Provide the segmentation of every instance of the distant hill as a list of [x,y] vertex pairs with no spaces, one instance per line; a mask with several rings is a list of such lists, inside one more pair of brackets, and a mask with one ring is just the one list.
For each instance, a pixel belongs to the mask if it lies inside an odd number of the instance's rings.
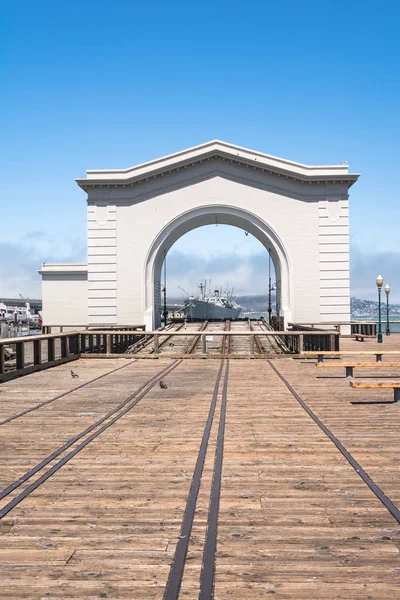
[[[351,317],[378,317],[379,310],[379,306],[377,301],[365,300],[359,299],[351,296]],[[400,306],[396,305],[389,305],[389,315],[394,316],[400,315]],[[382,307],[386,312],[386,298],[383,294],[382,303]]]

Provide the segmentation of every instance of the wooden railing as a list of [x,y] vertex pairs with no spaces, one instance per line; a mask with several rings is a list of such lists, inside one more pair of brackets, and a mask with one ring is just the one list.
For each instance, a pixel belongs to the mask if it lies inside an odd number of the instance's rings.
[[[303,323],[288,323],[288,326],[297,330],[312,331],[323,331],[322,327],[333,327],[339,332],[343,326],[346,326],[351,333],[351,335],[356,335],[356,334],[368,336],[377,336],[377,323],[370,321],[347,321],[345,322],[325,322]],[[383,325],[387,322],[384,320]]]
[[[169,337],[184,336],[188,338],[192,337],[200,338],[201,342],[201,356],[204,357],[210,356],[207,349],[207,336],[224,336],[249,337],[249,351],[246,356],[258,356],[255,352],[255,336],[268,336],[280,339],[284,345],[288,347],[290,353],[299,354],[304,351],[323,350],[339,350],[339,333],[336,331],[326,331],[309,334],[302,331],[238,331],[234,332],[230,331],[212,331],[201,333],[198,331],[168,331],[163,332],[159,331],[147,331],[145,335],[152,336],[154,347],[151,357],[157,357],[161,355],[160,348],[160,338],[167,336]],[[86,336],[100,337],[93,344],[93,348],[96,348],[95,354],[116,354],[113,350],[107,352],[107,348],[111,348],[111,342],[107,342],[107,336],[119,336],[128,337],[126,333],[119,331],[111,332],[91,331],[84,334]],[[178,356],[183,357],[186,356],[175,352],[172,349],[167,351],[163,350],[163,355],[170,357]],[[92,355],[95,353],[87,352],[87,345],[81,348],[81,352]],[[145,358],[146,354],[134,356],[138,358]],[[138,333],[134,337],[139,339],[143,334]],[[193,353],[189,356],[193,358]],[[258,355],[261,357],[265,355]]]
[[[257,358],[264,358],[268,355],[256,353],[255,336],[272,336],[282,341],[292,354],[300,354],[304,351],[320,351],[339,350],[339,333],[330,331],[307,333],[300,331],[212,331],[208,332],[190,331],[126,331],[120,330],[92,330],[64,332],[42,335],[0,339],[0,382],[71,361],[76,360],[80,357],[93,357],[158,358],[162,356],[168,358],[179,356],[183,358],[214,358],[222,355],[208,352],[207,336],[232,336],[249,338],[248,350],[241,354],[229,356]],[[201,353],[196,355],[192,353],[185,355],[174,353],[173,344],[166,351],[164,346],[161,353],[160,339],[166,336],[183,336],[201,340]],[[145,337],[153,342],[153,352],[148,354],[128,354],[126,350]]]
[[356,334],[370,336],[377,336],[377,323],[373,322],[351,322],[351,334]]
[[145,331],[145,324],[129,324],[125,325],[105,324],[62,324],[64,325],[56,324],[46,324],[42,326],[42,333],[46,334],[57,333],[61,333],[68,330],[74,331],[81,330],[95,330],[108,331],[112,330],[125,331]]
[[129,347],[137,343],[143,336],[138,333],[128,332],[124,330],[119,330],[115,332],[106,331],[108,332],[96,331],[97,332],[88,331],[84,333],[80,332],[80,348],[81,354],[124,354]]
[[2,381],[44,369],[74,360],[78,359],[80,355],[80,341],[78,332],[69,332],[56,334],[19,337],[0,339],[0,381]]

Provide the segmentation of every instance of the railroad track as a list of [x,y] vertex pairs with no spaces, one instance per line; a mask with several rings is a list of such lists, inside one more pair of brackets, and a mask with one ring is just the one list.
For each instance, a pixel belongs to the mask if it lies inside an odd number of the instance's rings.
[[321,430],[333,443],[357,474],[392,515],[400,525],[400,510],[388,496],[386,496],[379,486],[375,482],[366,472],[353,456],[342,443],[334,434],[319,418],[311,409],[295,390],[271,360],[267,360],[266,362],[285,385],[295,399],[307,414]]
[[[177,600],[185,577],[185,569],[192,530],[197,518],[196,513],[206,457],[212,455],[212,480],[209,498],[206,533],[204,543],[200,572],[200,600],[211,600],[214,595],[215,571],[223,461],[230,361],[221,357],[209,408],[185,504],[185,508],[164,593],[164,600]],[[183,361],[177,360],[146,381],[142,386],[129,396],[115,409],[62,446],[0,493],[0,499],[12,497],[0,511],[0,519],[4,517],[92,441],[134,407],[162,378],[166,378]],[[267,365],[286,387],[296,401],[346,459],[358,475],[396,520],[400,524],[400,511],[392,501],[383,492],[339,440],[315,414],[297,393],[271,360],[266,360]],[[12,496],[15,491],[25,483],[29,485],[17,495]],[[56,464],[43,473],[44,468],[57,460]],[[216,441],[212,434],[213,426],[217,431]],[[29,481],[36,475],[40,475],[30,485]],[[221,353],[227,349],[226,345],[220,348]],[[228,323],[224,325],[228,331]]]
[[[147,395],[154,386],[169,375],[182,361],[176,360],[150,378],[112,410],[87,428],[71,438],[65,443],[35,466],[0,492],[0,501],[8,497],[18,488],[42,471],[42,474],[19,493],[0,509],[0,520],[5,517],[8,513],[72,459],[84,448],[131,410]],[[56,460],[60,459],[44,473],[45,468]]]
[[[222,341],[221,354],[225,355],[226,354],[230,355],[231,351],[231,336],[223,336]],[[231,322],[230,320],[226,320],[225,325],[225,330],[227,331],[231,331]]]
[[131,359],[127,364],[113,369],[107,372],[84,383],[74,387],[64,392],[34,406],[27,409],[7,418],[0,422],[0,426],[10,422],[39,409],[73,393],[78,390],[84,388],[92,383],[96,382],[105,377],[130,366],[138,360]]
[[[197,349],[197,345],[198,347],[200,343],[200,336],[195,336],[189,343],[187,347],[185,348],[184,353],[189,355],[194,353]],[[210,322],[206,321],[200,326],[199,330],[200,332],[205,330]]]
[[250,321],[250,329],[253,331],[261,330],[261,336],[255,336],[255,344],[257,348],[257,352],[261,354],[277,354],[288,353],[289,351],[288,349],[278,336],[262,335],[263,332],[273,332],[272,327],[263,320],[259,320],[254,323]]
[[[150,335],[136,343],[127,350],[127,353],[132,354],[141,355],[146,354],[153,354],[155,349],[154,348],[154,337]],[[159,329],[160,333],[168,331],[180,331],[185,325],[185,323],[177,324],[173,323],[171,324]],[[166,345],[172,336],[163,336],[159,342],[159,349]]]
[[[245,336],[226,336],[230,338],[230,355],[238,354],[245,355],[249,355],[250,351],[250,339]],[[242,332],[244,326],[250,330],[249,321],[246,323],[233,321],[231,324],[231,328],[230,330],[233,334],[235,331]]]
[[213,596],[219,506],[222,476],[225,425],[226,417],[227,395],[229,372],[229,360],[222,360],[217,376],[211,403],[198,454],[187,499],[179,537],[176,546],[164,594],[164,600],[177,600],[182,584],[190,538],[195,516],[196,508],[203,471],[207,451],[209,444],[211,430],[215,416],[221,381],[224,369],[223,381],[217,438],[214,461],[212,484],[207,522],[207,531],[204,546],[203,559],[200,578],[200,589],[199,600],[210,600]]
[[[200,591],[198,596],[199,600],[212,600],[214,596],[215,568],[218,532],[218,523],[224,451],[224,437],[228,396],[229,360],[222,360],[219,369],[207,420],[200,445],[188,495],[186,501],[186,506],[167,582],[164,593],[163,600],[178,600],[184,577],[188,551],[193,527],[206,454],[208,450],[211,429],[217,413],[216,407],[219,395],[221,398],[217,438],[214,458],[212,484],[207,520],[206,535],[204,543],[202,563],[200,570]],[[286,386],[297,401],[348,461],[355,471],[368,486],[397,521],[400,524],[400,511],[365,472],[359,464],[334,435],[316,416],[296,392],[270,360],[265,361]],[[222,378],[222,392],[220,391]]]

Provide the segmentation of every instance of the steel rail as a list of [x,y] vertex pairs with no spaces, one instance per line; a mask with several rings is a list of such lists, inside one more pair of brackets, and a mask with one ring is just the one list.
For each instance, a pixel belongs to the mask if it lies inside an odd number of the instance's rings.
[[224,441],[226,417],[227,395],[229,372],[229,360],[227,360],[223,386],[221,406],[216,449],[214,463],[213,475],[206,537],[203,558],[203,562],[200,580],[200,589],[199,600],[211,600],[214,596],[214,585],[215,563],[217,543],[218,523],[223,463]]
[[[277,354],[283,353],[277,341],[275,336],[269,337],[265,335],[265,343],[268,348],[268,353],[274,352]],[[261,335],[265,334],[268,331],[273,331],[271,326],[261,321],[257,321],[257,326],[261,331]],[[264,348],[264,353],[267,353]]]
[[291,385],[273,364],[269,359],[267,362],[286,386],[297,401],[318,426],[333,443],[340,452],[363,481],[392,515],[396,521],[400,524],[400,510],[384,493],[381,489],[366,472],[352,455],[340,441],[320,419],[315,414],[308,406],[304,400],[300,397]]
[[[265,354],[265,353],[261,344],[258,337],[256,336],[254,336],[254,340],[259,354]],[[254,327],[250,320],[248,322],[250,331],[254,332]]]
[[[133,354],[137,354],[143,351],[149,354],[153,354],[155,350],[154,348],[146,350],[147,346],[149,346],[154,339],[154,335],[149,335],[147,340],[145,344],[141,345],[138,349],[130,353]],[[167,326],[160,329],[160,333],[163,332],[164,334],[170,331],[176,332],[181,330],[185,323],[180,324],[176,329],[173,329],[176,324],[173,323]],[[159,342],[159,348],[165,345],[168,340],[170,339],[171,335],[167,335],[166,337]],[[140,345],[140,341],[136,343]]]
[[[286,354],[286,353],[290,353],[290,350],[279,336],[276,335],[272,337],[272,338],[272,342],[276,344],[280,352]],[[264,318],[260,318],[259,325],[262,330],[263,326],[265,328],[264,330],[268,332],[274,332],[273,328],[268,324]],[[271,338],[267,338],[267,339],[271,339]]]
[[[127,348],[129,349],[126,350],[126,354],[133,354],[137,353],[144,348],[152,341],[152,336],[150,335],[146,335],[148,336],[144,336],[139,340]],[[172,329],[174,325],[173,323],[170,324],[161,328],[160,327],[160,331],[168,331]]]
[[[195,347],[198,342],[200,338],[200,335],[198,335],[190,342],[185,352],[185,354],[192,354],[194,351]],[[210,321],[206,320],[201,326],[199,330],[197,331],[201,332],[204,331],[207,327]]]
[[224,360],[221,360],[221,364],[217,376],[211,403],[198,454],[189,493],[187,498],[185,510],[180,532],[163,597],[166,600],[175,600],[178,598],[183,576],[187,553],[195,512],[205,459],[215,412],[222,373],[224,365]]
[[[102,429],[95,433],[95,437],[107,428],[135,405],[148,393],[161,378],[166,376],[182,362],[182,360],[176,360],[170,365],[159,372],[144,383],[134,392],[115,408],[83,431],[73,437],[47,457],[6,488],[0,492],[0,500],[7,496],[47,465],[78,441],[85,436],[90,433],[116,414],[121,411],[133,400],[134,402],[110,423],[105,425]],[[4,516],[3,512],[6,508],[0,509],[0,519]],[[139,400],[134,400],[140,394]]]
[[[228,336],[223,336],[222,341],[221,350],[221,355],[230,354],[230,346],[231,338]],[[225,321],[225,325],[224,330],[226,331],[230,331],[231,329],[231,322],[229,319]]]
[[113,373],[117,371],[121,370],[131,365],[132,363],[137,362],[137,359],[131,359],[129,363],[122,366],[116,368],[108,372],[90,380],[56,396],[50,399],[40,403],[34,406],[8,418],[0,422],[0,426],[12,421],[18,418],[36,410],[51,403],[76,391]]
[[[164,339],[160,341],[159,342],[159,348],[160,348],[170,339],[171,335],[169,335]],[[179,331],[184,327],[184,323],[183,323],[179,325],[178,326],[174,331]],[[151,351],[152,354],[154,351],[154,347]],[[175,324],[172,324],[172,328],[174,325]]]

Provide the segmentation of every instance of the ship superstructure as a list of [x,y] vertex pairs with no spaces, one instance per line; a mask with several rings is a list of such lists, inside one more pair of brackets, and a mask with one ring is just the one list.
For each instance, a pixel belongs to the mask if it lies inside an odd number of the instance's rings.
[[201,282],[199,286],[199,292],[197,296],[190,296],[185,301],[184,310],[187,320],[191,321],[198,320],[224,320],[228,319],[233,320],[238,318],[243,308],[233,299],[233,290],[222,292],[222,288],[216,288],[212,289],[210,284],[208,293],[205,283]]

